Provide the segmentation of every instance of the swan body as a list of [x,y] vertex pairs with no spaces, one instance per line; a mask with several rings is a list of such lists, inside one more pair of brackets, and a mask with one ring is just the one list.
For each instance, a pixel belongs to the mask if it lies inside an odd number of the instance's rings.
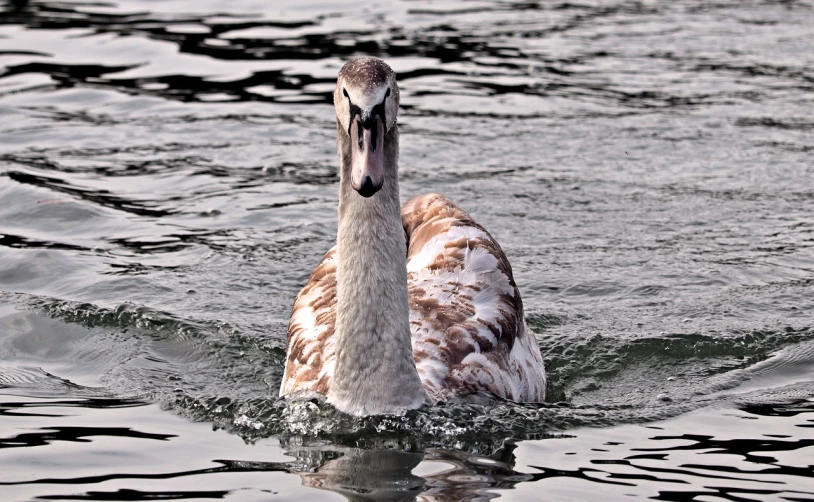
[[289,324],[285,370],[280,395],[311,391],[324,395],[341,411],[360,416],[401,412],[432,403],[487,393],[518,402],[542,402],[546,395],[546,376],[537,340],[525,322],[522,301],[506,256],[491,235],[458,206],[442,195],[431,193],[412,198],[402,206],[399,202],[397,167],[399,136],[396,123],[399,95],[394,72],[377,58],[362,58],[348,62],[340,72],[334,97],[337,114],[337,133],[340,162],[339,226],[337,243],[322,259],[295,300]]

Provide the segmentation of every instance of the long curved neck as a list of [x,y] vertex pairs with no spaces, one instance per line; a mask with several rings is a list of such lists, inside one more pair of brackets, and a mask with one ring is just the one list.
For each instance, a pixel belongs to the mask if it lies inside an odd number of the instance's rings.
[[399,133],[396,125],[387,134],[384,141],[384,183],[379,192],[369,198],[362,197],[351,186],[351,153],[348,135],[337,125],[340,165],[339,224],[337,243],[337,315],[335,328],[336,346],[336,366],[327,399],[341,411],[356,415],[398,413],[419,407],[427,400],[413,360],[409,319],[406,261],[406,241],[401,219],[397,168],[399,144]]

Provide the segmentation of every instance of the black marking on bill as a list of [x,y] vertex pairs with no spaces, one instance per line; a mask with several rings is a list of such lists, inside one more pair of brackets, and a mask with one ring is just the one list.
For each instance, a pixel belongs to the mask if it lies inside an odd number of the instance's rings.
[[373,144],[373,151],[375,151],[377,141],[378,129],[376,125],[376,116],[381,119],[384,129],[384,133],[387,133],[386,109],[385,107],[386,101],[392,90],[388,88],[382,101],[371,109],[368,113],[364,113],[360,107],[352,102],[346,89],[343,88],[343,95],[348,99],[349,107],[349,116],[348,135],[351,135],[351,128],[354,119],[358,114],[360,127],[358,131],[359,135],[359,148],[363,150],[363,141],[362,128],[367,129],[371,129],[371,140]]

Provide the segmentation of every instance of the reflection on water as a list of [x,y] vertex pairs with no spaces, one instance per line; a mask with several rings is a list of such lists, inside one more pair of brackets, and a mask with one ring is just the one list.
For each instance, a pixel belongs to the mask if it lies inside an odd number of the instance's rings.
[[424,458],[424,452],[351,448],[338,448],[335,452],[321,448],[314,451],[315,455],[311,456],[307,450],[288,450],[306,465],[306,469],[299,471],[304,486],[338,492],[350,500],[414,500],[416,496],[426,490],[426,480],[411,473]]
[[515,458],[512,452],[514,445],[508,445],[487,456],[447,450],[430,449],[426,451],[415,451],[391,449],[369,449],[338,447],[327,449],[323,446],[312,450],[287,448],[288,453],[297,457],[304,465],[291,470],[300,474],[304,486],[339,492],[349,500],[456,500],[488,500],[498,495],[488,492],[495,489],[511,489],[518,483],[543,479],[539,476],[514,471]]
[[[638,496],[667,500],[811,498],[811,460],[814,347],[814,189],[811,182],[814,5],[810,1],[670,2],[361,1],[284,4],[246,0],[118,0],[114,2],[16,0],[0,4],[0,457],[2,494],[17,499],[117,500],[300,497],[412,500],[580,498]],[[509,256],[550,372],[552,402],[541,405],[444,405],[397,417],[358,420],[340,416],[321,401],[278,402],[286,323],[294,296],[335,236],[337,172],[331,90],[343,61],[359,53],[385,57],[398,73],[402,91],[401,186],[405,197],[432,190],[444,193],[467,209],[496,236]]]
[[[6,396],[0,406],[6,424],[22,432],[0,438],[0,457],[6,473],[0,483],[5,493],[18,493],[21,499],[130,500],[240,497],[244,499],[303,495],[301,486],[339,493],[348,500],[488,500],[501,495],[530,501],[546,493],[584,499],[600,491],[610,498],[633,495],[668,500],[687,500],[705,495],[734,500],[752,497],[803,500],[814,491],[812,466],[803,452],[814,445],[814,406],[808,401],[779,405],[747,405],[738,410],[697,412],[677,419],[640,426],[627,425],[608,429],[580,429],[517,445],[509,439],[494,445],[462,443],[455,449],[424,448],[420,443],[379,437],[357,438],[358,445],[347,445],[298,436],[285,436],[280,443],[263,438],[248,446],[232,435],[211,432],[206,424],[194,424],[178,418],[170,420],[154,406],[111,399],[31,399]],[[62,441],[73,445],[67,449],[52,448],[49,470],[31,470],[14,450],[56,446]],[[716,430],[705,434],[680,432],[700,425]],[[127,448],[111,459],[109,444]],[[92,427],[56,426],[75,423],[93,423]],[[114,426],[122,420],[134,427]]]

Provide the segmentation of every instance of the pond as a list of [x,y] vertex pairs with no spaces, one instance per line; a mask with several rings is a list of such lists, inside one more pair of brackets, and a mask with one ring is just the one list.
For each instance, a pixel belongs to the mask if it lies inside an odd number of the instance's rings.
[[[374,500],[518,500],[647,497],[663,500],[810,500],[814,495],[814,281],[814,5],[811,1],[676,2],[352,1],[283,2],[190,0],[14,1],[0,5],[0,487],[3,500],[327,499]],[[351,419],[318,400],[278,401],[288,317],[295,296],[336,237],[338,182],[333,87],[343,62],[360,54],[382,57],[397,71],[401,93],[401,195],[441,192],[459,204],[495,236],[510,259],[531,328],[536,332],[549,374],[549,402],[542,404],[441,405],[394,417]]]

